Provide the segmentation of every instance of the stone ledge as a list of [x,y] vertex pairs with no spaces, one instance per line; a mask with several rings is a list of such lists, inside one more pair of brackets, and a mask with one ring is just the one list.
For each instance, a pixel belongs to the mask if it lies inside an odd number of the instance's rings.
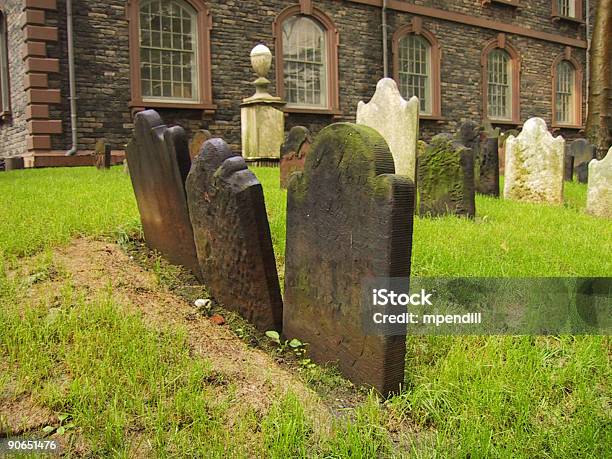
[[34,135],[41,134],[62,134],[62,120],[30,120],[27,124],[28,129],[29,133]]
[[53,10],[57,10],[57,4],[56,0],[25,0],[24,5],[24,9],[28,9],[30,8],[34,9]]
[[[30,155],[25,158],[29,167],[39,168],[54,167],[80,167],[93,166],[94,162],[93,151],[86,150],[82,150],[73,156],[66,156],[66,151],[60,151],[54,150],[52,151],[32,151]],[[111,165],[118,165],[122,164],[125,158],[125,152],[122,150],[115,150],[111,152]]]

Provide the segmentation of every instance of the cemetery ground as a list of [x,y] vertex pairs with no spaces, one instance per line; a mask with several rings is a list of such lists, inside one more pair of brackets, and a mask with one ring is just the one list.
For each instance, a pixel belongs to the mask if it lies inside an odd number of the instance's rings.
[[[313,366],[303,355],[303,346],[278,345],[234,315],[214,306],[198,310],[191,305],[207,293],[191,277],[143,248],[137,208],[128,176],[118,167],[109,171],[83,168],[16,171],[0,175],[0,305],[0,436],[27,434],[59,438],[69,456],[123,457],[605,457],[612,440],[612,415],[610,379],[611,342],[606,336],[509,337],[409,337],[404,391],[384,402],[371,393],[353,388],[332,369]],[[437,219],[415,218],[412,272],[414,276],[609,276],[612,271],[612,228],[609,221],[584,215],[586,185],[565,183],[565,206],[526,204],[478,196],[476,221],[448,217]],[[286,191],[278,189],[278,169],[254,168],[264,186],[273,242],[281,277],[284,251]],[[208,316],[221,313],[227,324],[218,326]]]

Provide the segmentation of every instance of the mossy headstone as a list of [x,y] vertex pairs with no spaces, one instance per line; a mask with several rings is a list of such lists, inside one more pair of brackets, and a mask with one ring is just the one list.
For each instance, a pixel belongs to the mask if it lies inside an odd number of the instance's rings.
[[219,137],[205,141],[201,152],[194,161],[186,183],[189,209],[202,277],[207,288],[214,298],[227,308],[236,311],[262,331],[281,330],[282,322],[282,300],[262,186],[254,174],[249,170],[243,157],[231,151],[230,147]]
[[285,304],[282,330],[287,339],[297,338],[307,343],[311,358],[320,363],[335,362],[343,374],[356,384],[369,385],[384,394],[397,390],[404,379],[405,336],[372,336],[365,332],[362,321],[362,286],[366,279],[376,277],[409,277],[412,239],[412,221],[414,209],[414,184],[408,177],[396,175],[392,156],[385,141],[378,132],[366,126],[339,122],[324,128],[318,135],[306,160],[304,171],[292,174],[288,189],[285,276]]
[[555,137],[549,132],[543,119],[535,117],[526,121],[521,132],[517,137],[509,136],[506,142],[504,197],[508,199],[530,202],[542,202],[559,204],[563,203],[564,140],[561,136]]
[[185,180],[191,164],[185,130],[179,126],[167,128],[155,110],[147,110],[136,114],[134,134],[126,149],[130,175],[140,214],[146,242],[151,249],[158,251],[173,264],[185,266],[198,276],[199,271],[191,223],[189,219],[185,187]]
[[419,195],[419,215],[432,217],[446,215],[464,216],[473,218],[475,213],[474,159],[472,150],[466,147],[450,135],[442,133],[435,136],[418,159],[417,180]]
[[300,126],[293,126],[290,130],[281,148],[280,169],[280,184],[281,188],[287,188],[288,177],[294,172],[303,170],[306,157],[310,149],[312,138],[310,131],[306,127]]

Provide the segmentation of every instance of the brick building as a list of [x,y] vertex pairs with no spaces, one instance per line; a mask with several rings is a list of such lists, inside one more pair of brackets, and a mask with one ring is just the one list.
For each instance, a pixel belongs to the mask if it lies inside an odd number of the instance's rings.
[[[240,101],[253,93],[249,51],[258,42],[266,43],[275,55],[270,77],[273,83],[271,90],[286,99],[286,128],[303,124],[315,132],[334,121],[354,121],[358,100],[368,100],[383,74],[386,53],[389,75],[396,79],[404,96],[421,96],[421,136],[426,140],[436,133],[455,129],[462,120],[489,121],[505,129],[515,128],[530,116],[539,116],[565,137],[577,137],[585,119],[587,9],[594,12],[596,0],[295,0],[72,0],[78,147],[79,155],[91,151],[98,138],[105,138],[115,150],[123,150],[131,134],[133,113],[144,108],[156,108],[167,124],[179,123],[189,130],[204,128],[240,148]],[[72,147],[71,132],[67,2],[60,0],[0,0],[0,156],[31,155],[40,166],[60,157]],[[386,22],[387,40],[383,47],[383,16]]]

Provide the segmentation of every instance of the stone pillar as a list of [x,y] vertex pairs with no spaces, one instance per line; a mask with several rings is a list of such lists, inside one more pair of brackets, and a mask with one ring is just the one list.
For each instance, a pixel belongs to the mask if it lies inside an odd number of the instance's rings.
[[266,77],[271,66],[272,56],[269,48],[264,45],[260,44],[253,48],[250,55],[252,67],[258,76],[254,83],[256,90],[254,95],[243,100],[241,107],[241,121],[242,155],[246,160],[279,159],[281,146],[284,140],[284,114],[279,108],[286,104],[281,98],[273,96],[268,92],[268,86],[270,82]]

